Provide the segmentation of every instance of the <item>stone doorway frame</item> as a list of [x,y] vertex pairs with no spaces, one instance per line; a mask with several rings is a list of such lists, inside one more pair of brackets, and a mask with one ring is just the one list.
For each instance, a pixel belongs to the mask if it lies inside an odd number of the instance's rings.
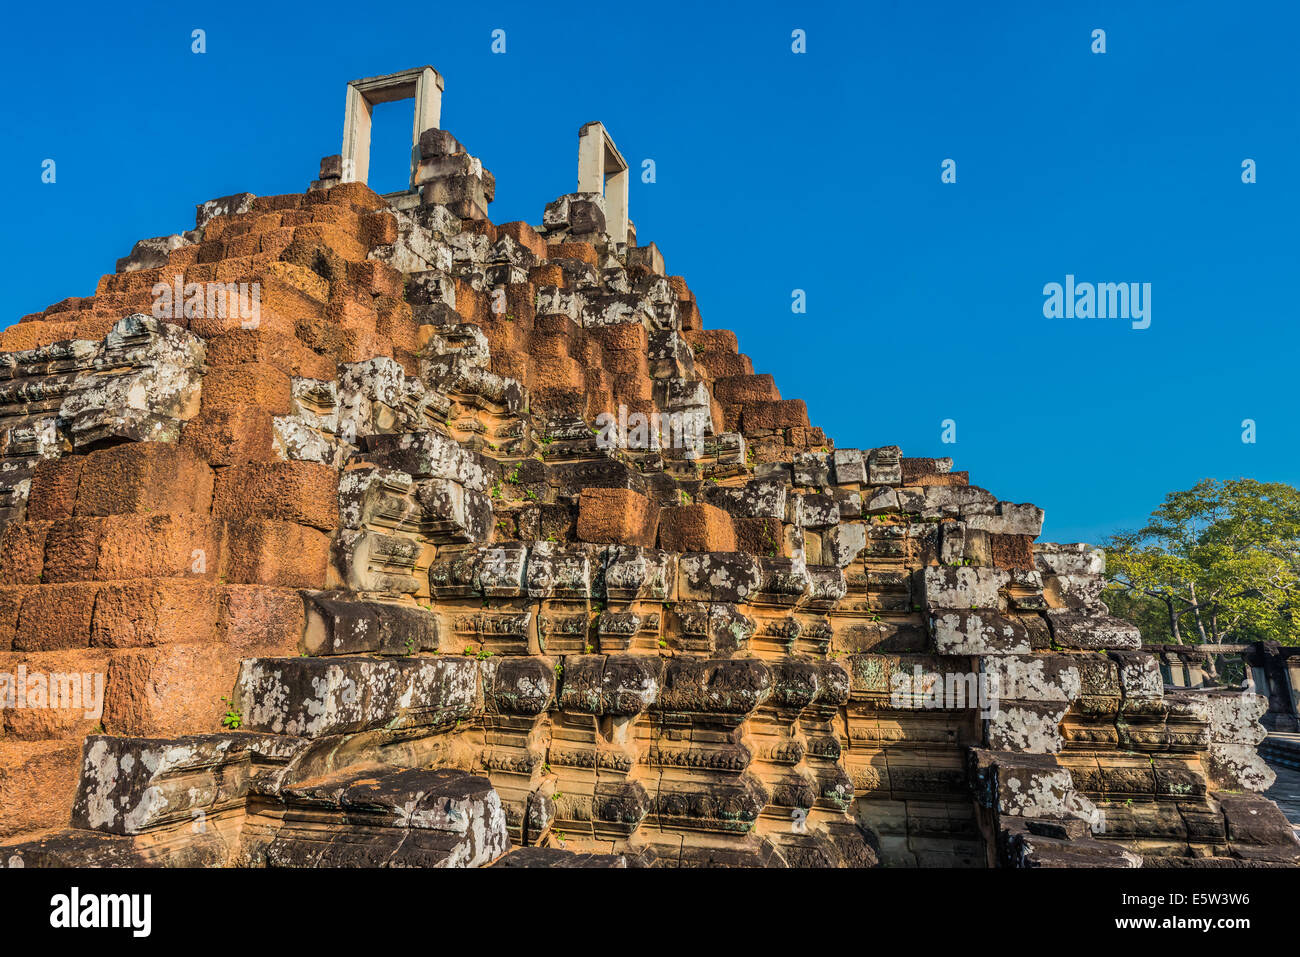
[[415,176],[419,161],[419,139],[423,130],[439,128],[444,79],[432,66],[426,65],[397,73],[354,80],[347,84],[342,152],[343,182],[355,181],[366,185],[368,178],[373,108],[376,104],[414,99],[414,111],[409,184],[415,189]]

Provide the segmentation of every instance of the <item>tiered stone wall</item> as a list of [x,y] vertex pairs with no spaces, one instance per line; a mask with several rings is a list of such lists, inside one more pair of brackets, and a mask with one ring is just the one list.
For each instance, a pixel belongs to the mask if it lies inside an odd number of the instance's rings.
[[[200,205],[194,231],[141,242],[91,297],[62,302],[0,333],[6,387],[0,394],[0,671],[106,671],[106,704],[101,721],[47,720],[46,711],[4,710],[0,750],[0,862],[61,863],[552,865],[563,848],[568,863],[795,866],[1296,863],[1300,848],[1274,805],[1255,795],[1271,778],[1255,753],[1263,699],[1236,693],[1165,692],[1156,659],[1101,602],[1101,558],[1086,546],[1040,543],[1041,509],[1000,500],[943,459],[905,458],[897,447],[837,449],[722,330],[707,330],[685,280],[667,275],[657,247],[611,242],[598,194],[567,194],[546,207],[540,227],[487,219],[495,182],[449,133],[430,130],[420,142],[419,191],[390,201],[341,178],[336,157],[304,195],[228,197]],[[244,282],[261,295],[256,315],[205,308],[153,319],[159,286]],[[688,426],[701,441],[676,448],[636,441],[638,414]]]

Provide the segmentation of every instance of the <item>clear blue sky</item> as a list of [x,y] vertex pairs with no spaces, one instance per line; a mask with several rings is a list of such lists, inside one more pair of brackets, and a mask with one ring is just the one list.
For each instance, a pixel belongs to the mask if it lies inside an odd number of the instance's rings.
[[[1297,482],[1297,226],[1300,222],[1300,13],[1292,2],[937,3],[907,2],[703,4],[309,4],[19,4],[9,9],[0,45],[6,77],[6,227],[0,239],[2,326],[68,295],[87,295],[137,239],[191,228],[195,202],[238,191],[266,194],[304,190],[323,155],[339,152],[345,81],[431,63],[446,77],[442,122],[498,177],[492,219],[539,221],[545,202],[575,187],[577,127],[602,119],[633,166],[655,159],[657,183],[632,183],[631,218],[697,292],[706,326],[736,329],[744,350],[843,447],[900,444],[907,455],[947,455],[997,496],[1046,508],[1045,537],[1088,541],[1139,523],[1166,493],[1210,476]],[[1071,273],[1081,281],[1152,283],[1152,326],[1139,332],[1120,320],[1044,319],[1042,287]],[[377,111],[371,182],[396,189],[404,172],[410,112],[396,104]],[[807,290],[808,314],[791,315],[792,289]],[[1242,419],[1257,420],[1257,444],[1242,444]],[[57,160],[57,183],[40,183],[43,159]],[[206,30],[207,53],[190,53],[192,29]],[[944,159],[957,161],[957,184],[939,182]],[[957,421],[957,443],[941,444],[941,421]],[[807,31],[807,54],[791,53],[793,29]],[[1258,183],[1241,183],[1243,159],[1256,160]],[[505,29],[507,53],[492,54],[490,32]],[[1106,30],[1106,54],[1090,52],[1095,28]]]

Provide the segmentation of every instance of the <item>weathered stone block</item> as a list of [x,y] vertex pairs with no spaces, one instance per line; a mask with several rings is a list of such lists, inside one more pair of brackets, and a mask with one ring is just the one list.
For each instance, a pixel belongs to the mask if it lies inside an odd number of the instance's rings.
[[174,445],[154,442],[138,442],[92,451],[86,457],[76,498],[75,515],[95,516],[147,513],[208,512],[213,500],[213,474],[208,465],[187,451]]
[[654,547],[659,524],[659,508],[648,498],[630,489],[612,488],[589,488],[582,491],[579,503],[577,531],[579,539],[586,542],[630,545],[646,547]]
[[734,552],[737,546],[731,516],[720,508],[706,504],[691,505],[666,507],[661,511],[659,522],[659,543],[661,548],[675,552]]

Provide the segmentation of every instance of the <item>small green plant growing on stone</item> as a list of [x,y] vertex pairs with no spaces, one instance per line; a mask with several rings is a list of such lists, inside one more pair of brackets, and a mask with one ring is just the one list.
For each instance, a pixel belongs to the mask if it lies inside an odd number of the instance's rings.
[[669,646],[665,639],[661,638],[658,642],[658,644],[661,649],[665,649]]
[[555,678],[558,683],[561,680],[563,672],[563,662],[557,662],[554,667]]
[[481,649],[475,657],[478,660],[487,660],[493,656],[493,652],[486,649]]
[[585,645],[585,654],[589,654],[593,653],[594,648],[590,642]]
[[221,720],[222,726],[230,730],[238,730],[242,725],[242,713],[233,707],[233,702],[225,696],[222,696],[220,700],[226,705],[226,711]]

